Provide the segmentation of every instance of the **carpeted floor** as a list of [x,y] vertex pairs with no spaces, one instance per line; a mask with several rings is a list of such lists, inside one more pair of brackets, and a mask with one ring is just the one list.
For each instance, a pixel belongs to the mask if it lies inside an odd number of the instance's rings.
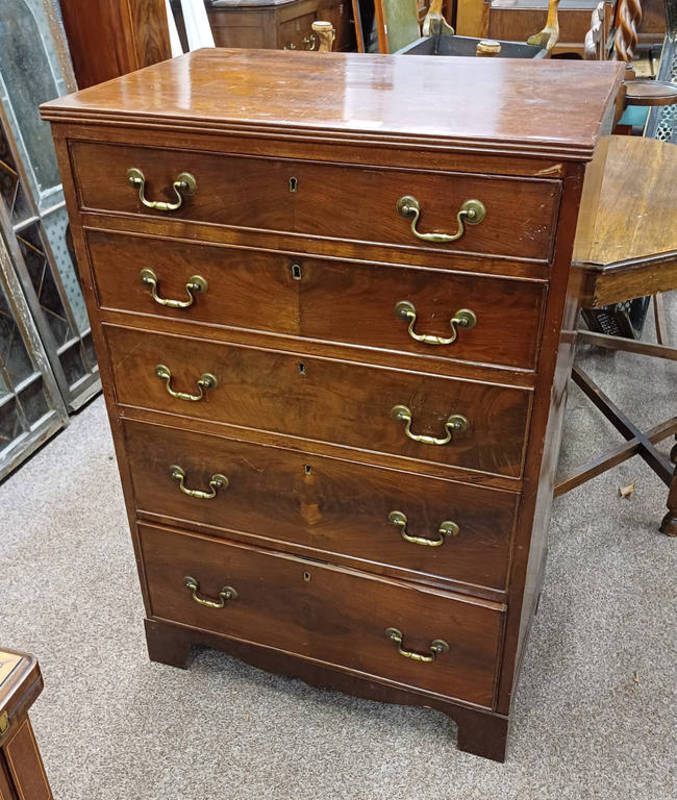
[[[549,800],[601,798],[608,800],[666,800],[677,795],[676,749],[677,626],[676,622],[677,542],[657,533],[666,498],[666,489],[637,458],[555,502],[546,583],[517,694],[507,762],[503,766],[455,751],[453,723],[437,712],[380,705],[306,687],[302,683],[264,673],[218,653],[204,650],[187,672],[148,662],[142,626],[143,612],[107,419],[100,398],[73,419],[71,426],[0,487],[0,644],[34,652],[41,663],[47,687],[31,714],[57,800],[381,800]],[[677,364],[595,352],[581,353],[582,361],[624,408],[648,426],[674,413]],[[576,464],[616,438],[575,387],[569,399],[563,465]],[[618,498],[618,486],[635,481],[637,490],[629,501]],[[677,304],[671,296],[673,334],[677,331]]]

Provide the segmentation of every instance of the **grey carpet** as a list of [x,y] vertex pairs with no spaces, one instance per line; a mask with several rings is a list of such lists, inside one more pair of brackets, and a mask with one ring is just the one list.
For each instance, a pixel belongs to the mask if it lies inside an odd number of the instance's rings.
[[[37,654],[47,685],[31,714],[57,800],[134,800],[373,799],[512,800],[586,798],[661,800],[677,796],[675,756],[677,661],[675,605],[677,542],[657,533],[667,490],[641,461],[634,459],[556,501],[550,532],[550,552],[544,593],[533,630],[516,699],[507,763],[501,766],[454,750],[454,724],[438,712],[382,705],[312,689],[299,682],[264,673],[217,652],[203,650],[188,672],[148,662],[142,627],[143,612],[105,409],[100,398],[72,420],[72,425],[0,487],[0,643]],[[674,413],[677,364],[583,351],[581,361],[624,408],[647,426]],[[569,398],[563,465],[574,465],[616,438],[575,387]],[[618,486],[635,481],[637,490],[630,500],[618,499]],[[677,303],[670,297],[673,333],[677,334]]]

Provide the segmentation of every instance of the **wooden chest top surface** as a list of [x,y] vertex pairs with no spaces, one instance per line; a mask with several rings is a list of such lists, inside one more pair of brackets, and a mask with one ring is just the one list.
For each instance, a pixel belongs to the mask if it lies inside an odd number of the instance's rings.
[[302,135],[325,141],[353,139],[386,142],[399,146],[418,145],[583,160],[591,158],[609,103],[615,98],[622,76],[622,64],[543,60],[412,57],[370,54],[314,53],[259,50],[202,49],[45,104],[42,109],[45,119],[106,123],[126,123],[160,127],[262,133],[281,136]]

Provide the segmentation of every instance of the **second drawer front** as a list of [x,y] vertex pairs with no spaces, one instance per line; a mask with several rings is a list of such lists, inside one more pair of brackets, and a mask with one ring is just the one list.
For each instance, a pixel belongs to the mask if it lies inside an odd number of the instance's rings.
[[[120,403],[348,446],[515,477],[520,477],[531,394],[524,390],[366,366],[350,363],[242,347],[105,325],[118,397]],[[197,385],[202,376],[212,376],[218,385],[203,392]],[[172,396],[167,389],[194,397],[204,396],[196,401]],[[397,407],[408,409],[411,423],[393,411]],[[439,443],[415,441],[412,436],[427,436]],[[165,379],[158,377],[158,367],[164,367]],[[462,426],[465,418],[468,428],[459,432],[455,426]]]
[[[125,431],[137,509],[146,512],[257,535],[267,540],[283,540],[328,553],[345,555],[362,560],[364,569],[371,565],[394,566],[419,574],[436,576],[501,590],[505,587],[509,546],[517,495],[408,473],[403,473],[282,449],[249,444],[126,420]],[[218,473],[227,477],[227,486],[212,488],[209,481]],[[175,464],[185,473],[184,488],[204,495],[190,495],[181,490]],[[406,516],[406,528],[391,519],[392,511]]]
[[[500,607],[415,585],[391,581],[251,548],[142,525],[139,529],[152,615],[258,644],[265,645],[486,706],[492,707],[503,617]],[[441,640],[448,648],[427,664],[399,654],[397,644],[385,634],[390,627],[402,633],[402,649],[429,657],[431,644]],[[196,596],[220,604],[220,593],[230,586],[238,597],[225,600],[222,609],[198,604],[185,580],[193,577]]]
[[[89,231],[87,236],[100,303],[105,308],[127,310],[185,320],[297,335],[315,339],[409,352],[433,357],[532,368],[535,362],[544,290],[538,283],[456,273],[322,260],[195,244],[185,244],[129,235]],[[408,332],[408,322],[394,312],[400,300],[410,303],[418,316],[411,332],[416,336],[426,335],[455,340],[440,345],[415,340]],[[470,329],[450,322],[463,308],[472,311],[478,322]],[[206,280],[206,291],[187,293],[193,275]],[[147,281],[150,269],[157,279],[154,301],[151,285],[141,280],[142,271]],[[191,304],[181,309],[161,304],[167,299]]]

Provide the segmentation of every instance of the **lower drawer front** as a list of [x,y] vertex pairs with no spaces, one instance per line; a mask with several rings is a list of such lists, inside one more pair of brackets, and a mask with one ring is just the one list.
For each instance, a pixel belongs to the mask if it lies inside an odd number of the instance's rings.
[[[137,508],[142,512],[253,534],[267,540],[286,541],[314,549],[313,555],[338,554],[361,560],[360,568],[383,572],[388,566],[412,571],[417,576],[430,575],[497,589],[505,588],[510,538],[518,495],[510,493],[296,452],[125,420],[125,434]],[[229,484],[215,491],[215,497],[208,497],[212,475],[224,474]],[[202,492],[202,496],[189,495],[181,490],[174,464],[184,472],[184,490]],[[397,511],[406,518],[406,528],[399,527],[390,516]],[[445,523],[457,525],[450,532],[438,533]]]
[[[526,390],[368,366],[347,362],[237,346],[105,325],[119,403],[379,452],[478,470],[520,478],[530,395]],[[213,375],[217,384],[196,401],[174,396],[180,391],[198,398],[197,382],[202,374]],[[411,422],[395,414],[396,407],[407,409]],[[454,427],[458,419],[466,418],[462,431]],[[423,435],[435,441],[413,439]],[[158,375],[158,367],[164,367],[163,377]]]
[[[488,707],[493,705],[503,614],[502,605],[468,599],[416,585],[393,582],[292,557],[145,525],[138,525],[152,616],[297,654]],[[235,590],[236,597],[222,601],[219,596],[227,586]],[[400,645],[386,634],[391,627],[402,634]],[[222,609],[199,604],[196,597],[216,604],[225,603]],[[399,649],[431,660],[415,660],[400,653]],[[186,578],[195,579],[191,587],[186,587]],[[431,645],[439,654],[431,657]]]

